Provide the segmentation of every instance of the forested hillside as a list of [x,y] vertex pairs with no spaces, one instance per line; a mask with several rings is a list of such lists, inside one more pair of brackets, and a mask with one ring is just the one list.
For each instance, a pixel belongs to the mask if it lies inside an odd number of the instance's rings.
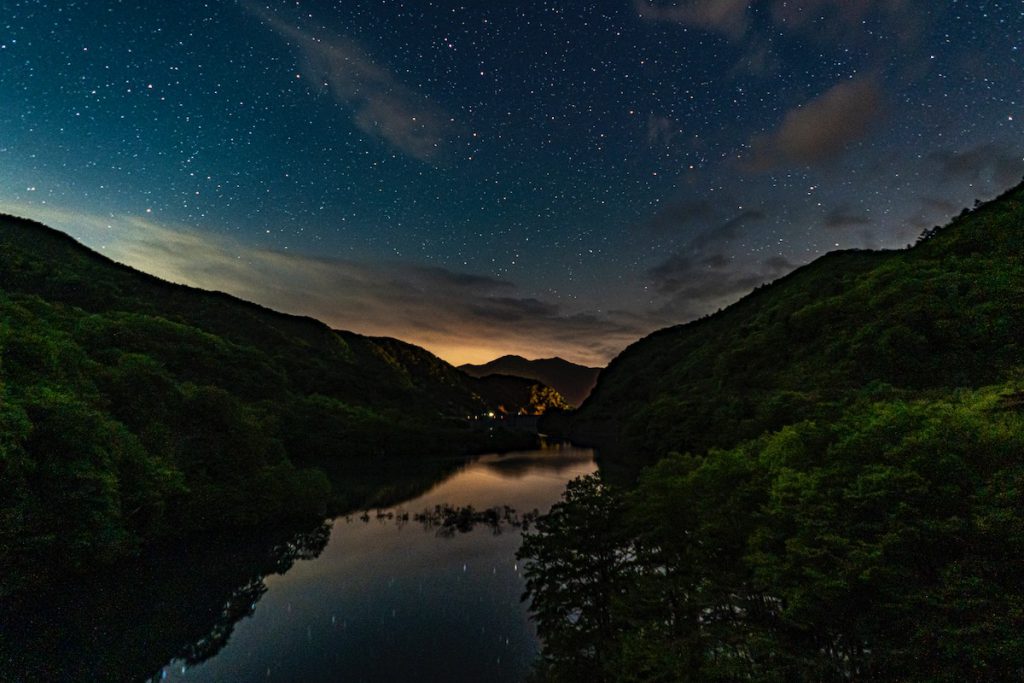
[[229,296],[168,283],[107,260],[59,232],[25,220],[4,217],[0,219],[0,557],[0,591],[28,584],[42,576],[128,556],[153,539],[205,530],[258,525],[321,514],[340,496],[325,472],[343,471],[342,462],[473,452],[529,443],[532,436],[472,427],[466,417],[496,409],[507,396],[491,397],[483,385],[421,349],[399,342],[332,330],[318,321],[281,314]]
[[601,375],[596,389],[574,419],[573,434],[580,439],[603,442],[619,439],[628,456],[648,463],[671,451],[702,452],[713,446],[727,447],[808,417],[837,416],[857,397],[897,389],[915,393],[958,387],[978,387],[1000,382],[1010,370],[1024,362],[1024,188],[1020,185],[998,199],[961,214],[946,227],[926,232],[914,248],[898,251],[845,251],[831,253],[771,284],[759,288],[733,306],[698,321],[656,332],[626,349]]
[[930,230],[908,251],[832,253],[705,319],[656,333],[632,346],[611,364],[572,426],[579,436],[618,442],[614,460],[643,469],[636,484],[619,489],[596,477],[573,482],[561,503],[528,534],[519,555],[527,562],[528,592],[546,648],[537,678],[553,681],[1019,681],[1024,662],[1024,425],[1024,185],[960,215],[945,228]]

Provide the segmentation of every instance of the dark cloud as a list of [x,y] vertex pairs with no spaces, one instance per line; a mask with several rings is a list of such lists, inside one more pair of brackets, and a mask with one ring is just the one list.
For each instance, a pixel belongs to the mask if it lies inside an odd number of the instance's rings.
[[[692,297],[702,293],[718,294],[721,286],[723,295],[732,294],[736,286],[743,287],[742,283],[734,282],[733,275],[726,270],[731,261],[724,253],[709,250],[722,243],[738,238],[746,227],[767,218],[763,211],[748,210],[700,233],[690,240],[683,249],[670,255],[661,262],[648,270],[647,275],[657,291],[662,294],[677,295],[682,291],[688,291]],[[715,280],[721,280],[721,284],[715,284]]]
[[712,220],[715,213],[715,207],[711,202],[705,199],[683,199],[667,203],[655,215],[641,225],[645,231],[656,234],[667,234],[678,233],[693,226],[702,224]]
[[702,259],[701,263],[710,268],[724,268],[729,264],[729,260],[724,254],[713,254]]
[[951,217],[957,213],[960,209],[955,203],[946,199],[931,197],[923,197],[921,200],[921,206],[925,209]]
[[679,254],[673,254],[648,272],[657,290],[667,297],[658,312],[667,319],[689,320],[709,313],[729,305],[758,286],[772,281],[798,267],[783,256],[773,256],[751,266],[728,271],[718,259],[711,257],[700,262]]
[[825,227],[840,230],[849,228],[866,226],[873,223],[872,219],[864,214],[855,212],[849,205],[843,204],[830,209],[825,217]]
[[424,279],[432,281],[444,286],[448,285],[458,287],[474,287],[487,290],[514,289],[515,287],[512,283],[485,276],[455,272],[439,267],[420,266],[411,268],[421,274]]
[[796,268],[798,266],[784,256],[778,255],[764,260],[763,264],[766,268],[766,272],[773,274],[778,274],[788,272]]
[[380,138],[406,154],[422,161],[437,162],[443,159],[446,141],[454,132],[451,118],[424,96],[401,83],[390,71],[378,64],[354,41],[301,25],[297,26],[252,3],[243,3],[244,7],[282,38],[298,48],[303,58],[303,75],[314,90],[328,90],[339,104],[350,112],[354,124],[365,133]]
[[657,290],[663,293],[672,293],[679,289],[682,283],[687,281],[698,267],[692,258],[678,254],[673,254],[657,265],[648,270],[648,275]]
[[734,240],[746,226],[763,220],[767,217],[765,213],[759,210],[746,210],[718,225],[712,227],[700,233],[692,239],[690,245],[691,249],[703,250],[713,245],[723,242]]
[[33,212],[36,218],[65,230],[114,259],[173,282],[225,292],[282,311],[317,318],[334,327],[374,336],[390,336],[420,345],[453,362],[482,362],[511,352],[537,357],[561,356],[587,365],[603,365],[631,342],[670,322],[656,314],[634,314],[621,311],[585,312],[567,310],[557,303],[525,295],[515,283],[487,276],[401,262],[371,264],[352,260],[321,258],[249,246],[179,226],[162,225],[139,218],[88,215],[52,210]]
[[[675,322],[692,319],[728,305],[760,284],[772,280],[796,266],[780,255],[768,258],[755,264],[743,263],[730,253],[727,243],[751,236],[752,228],[770,217],[764,209],[747,209],[698,233],[680,249],[670,254],[646,272],[653,289],[663,298],[656,314]],[[715,206],[708,213],[715,215]]]
[[659,292],[678,295],[683,292],[689,296],[701,295],[729,295],[748,290],[759,284],[791,270],[797,266],[783,256],[774,256],[766,259],[752,269],[730,273],[720,272],[731,262],[722,255],[718,254],[698,260],[677,253],[670,256],[647,272]]
[[705,200],[679,201],[667,207],[656,219],[662,224],[672,225],[677,230],[691,230],[712,222],[711,226],[699,231],[679,250],[671,254],[647,271],[647,276],[654,290],[664,298],[664,303],[655,311],[657,315],[674,322],[691,319],[734,301],[736,297],[764,281],[763,267],[753,272],[744,272],[733,267],[734,260],[722,249],[730,242],[741,238],[750,228],[768,217],[765,211],[749,209],[723,220],[718,214],[722,205],[734,205],[725,197],[717,204],[713,205]]
[[990,199],[1021,181],[1024,174],[1024,152],[1010,150],[1024,150],[1021,146],[985,143],[962,149],[950,148],[935,151],[925,156],[917,170],[917,175],[926,180],[926,185],[918,190],[919,195],[909,197],[902,221],[903,229],[895,232],[900,238],[913,241],[921,230],[944,225],[966,208],[971,207],[974,202]]
[[753,0],[676,0],[672,1],[650,0],[634,0],[634,6],[639,16],[643,19],[654,21],[670,22],[723,34],[733,40],[739,40],[745,33],[749,24],[748,10]]
[[504,323],[520,323],[525,320],[555,317],[559,315],[559,310],[557,306],[532,298],[523,299],[508,297],[492,297],[472,302],[466,309],[479,319]]
[[929,157],[930,165],[936,169],[939,181],[945,183],[951,182],[960,183],[989,183],[997,187],[1007,187],[1020,181],[1024,170],[1024,155],[1011,153],[993,144],[984,144],[965,150],[945,150],[932,153]]
[[813,100],[788,112],[778,127],[772,132],[753,136],[749,142],[750,153],[742,166],[753,171],[766,171],[788,166],[825,164],[840,156],[851,144],[865,136],[882,115],[883,99],[881,87],[874,77],[861,77],[857,79],[841,82]]

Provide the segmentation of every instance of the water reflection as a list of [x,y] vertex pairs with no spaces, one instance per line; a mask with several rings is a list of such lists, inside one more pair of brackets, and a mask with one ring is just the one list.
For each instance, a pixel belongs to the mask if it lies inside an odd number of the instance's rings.
[[545,450],[513,453],[509,454],[488,456],[480,461],[481,465],[506,477],[522,477],[547,472],[560,475],[578,468],[581,463],[589,463],[593,458],[592,451],[568,447],[555,446]]
[[192,666],[215,656],[228,641],[238,620],[250,614],[266,590],[265,577],[288,571],[296,561],[317,557],[326,545],[331,531],[326,523],[297,533],[278,532],[230,539],[209,537],[200,544],[163,550],[114,574],[83,576],[42,593],[33,593],[0,603],[0,681],[136,681],[159,675],[168,659],[175,657]]
[[[524,587],[515,555],[519,542],[518,528],[534,509],[545,510],[558,500],[567,480],[594,470],[592,451],[555,445],[539,451],[481,458],[467,464],[455,461],[416,464],[407,477],[346,464],[349,501],[361,501],[371,511],[298,532],[203,541],[155,555],[120,574],[82,578],[50,592],[0,604],[0,680],[180,680],[425,681],[522,681],[537,651],[536,634],[519,599]],[[490,508],[500,510],[496,536]],[[453,533],[437,534],[448,523]]]
[[[536,633],[520,598],[525,586],[514,554],[520,543],[519,533],[509,526],[497,536],[486,524],[465,532],[438,536],[432,525],[395,522],[440,507],[444,509],[485,511],[496,506],[521,511],[546,510],[559,499],[567,479],[594,471],[592,451],[554,446],[536,453],[485,457],[472,462],[451,477],[414,499],[392,507],[335,521],[328,546],[316,560],[299,563],[285,575],[267,579],[268,590],[251,618],[239,623],[228,646],[218,656],[193,669],[168,668],[168,679],[195,681],[243,680],[360,681],[523,681],[538,652]],[[495,463],[533,459],[537,466],[508,474]]]

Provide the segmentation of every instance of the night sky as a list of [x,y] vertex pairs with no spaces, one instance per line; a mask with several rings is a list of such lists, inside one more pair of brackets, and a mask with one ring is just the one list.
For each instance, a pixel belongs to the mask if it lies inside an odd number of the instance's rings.
[[1019,181],[1024,169],[1024,5],[1021,0],[960,2],[953,0],[573,0],[520,2],[341,1],[264,2],[0,1],[0,210],[44,222],[119,260],[172,280],[216,289],[358,332],[394,336],[425,346],[450,362],[482,362],[506,352],[600,364],[653,329],[701,316],[835,248],[903,247],[925,229]]

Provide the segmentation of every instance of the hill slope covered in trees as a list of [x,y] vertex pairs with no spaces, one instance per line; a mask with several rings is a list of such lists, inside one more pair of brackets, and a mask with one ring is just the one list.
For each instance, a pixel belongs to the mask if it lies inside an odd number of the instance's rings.
[[927,232],[913,248],[897,251],[843,251],[831,253],[758,290],[733,305],[701,320],[659,331],[630,346],[607,366],[592,395],[573,419],[572,434],[583,440],[605,442],[618,439],[631,458],[648,463],[671,451],[702,452],[713,446],[727,447],[810,416],[837,415],[858,396],[887,388],[916,392],[999,383],[1024,356],[1024,186],[1018,186],[998,199],[961,214],[945,228]]
[[154,539],[206,530],[257,525],[319,514],[342,496],[323,473],[343,471],[341,464],[429,454],[455,455],[523,444],[529,436],[472,427],[465,417],[493,410],[508,396],[490,396],[486,386],[416,346],[331,329],[316,320],[286,315],[222,294],[171,284],[107,260],[61,233],[26,220],[0,216],[0,578],[0,593],[50,574],[124,557]]
[[1018,681],[1024,663],[1024,414],[1024,184],[926,234],[908,251],[831,253],[706,319],[656,333],[629,348],[611,364],[571,426],[583,438],[619,440],[613,461],[646,467],[636,484],[621,490],[595,477],[571,483],[564,500],[527,535],[519,555],[526,561],[528,590],[545,648],[538,678],[553,681]]

